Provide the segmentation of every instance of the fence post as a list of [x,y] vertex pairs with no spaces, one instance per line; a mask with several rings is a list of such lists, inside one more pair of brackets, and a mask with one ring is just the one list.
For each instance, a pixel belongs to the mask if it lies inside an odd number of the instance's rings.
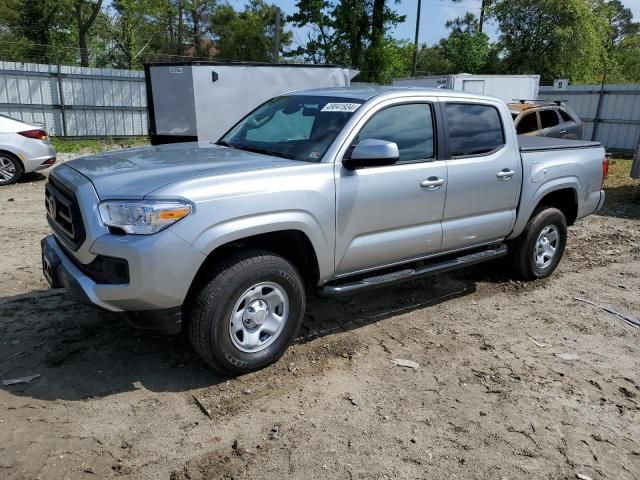
[[638,139],[636,146],[634,158],[632,165],[630,174],[631,178],[640,179],[640,133]]
[[65,103],[64,98],[63,79],[61,70],[61,66],[59,63],[57,66],[57,74],[59,94],[60,106],[61,110],[62,130],[62,134],[63,138],[67,138],[67,127],[66,122]]
[[605,93],[604,89],[605,87],[604,83],[602,83],[599,93],[595,116],[594,121],[594,126],[592,132],[591,141],[596,141],[596,137],[598,132],[601,114],[602,109],[603,97]]

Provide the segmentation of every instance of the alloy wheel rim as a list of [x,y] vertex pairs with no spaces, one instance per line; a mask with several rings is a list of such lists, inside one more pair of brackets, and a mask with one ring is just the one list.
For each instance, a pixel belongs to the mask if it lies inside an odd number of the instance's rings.
[[245,353],[256,353],[270,346],[281,334],[287,321],[289,313],[289,299],[283,287],[273,282],[261,282],[247,289],[236,301],[229,320],[229,333],[234,346]]
[[547,268],[553,261],[556,255],[558,249],[560,238],[559,229],[554,225],[549,225],[544,227],[536,240],[534,252],[534,260],[537,267],[542,268]]
[[16,168],[13,162],[8,158],[0,155],[0,180],[3,180],[7,181],[11,180],[14,176],[16,172]]

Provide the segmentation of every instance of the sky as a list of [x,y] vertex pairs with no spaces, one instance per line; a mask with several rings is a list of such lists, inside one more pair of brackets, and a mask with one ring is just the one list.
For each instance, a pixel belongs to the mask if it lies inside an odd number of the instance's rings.
[[[450,0],[422,0],[419,43],[427,43],[430,47],[449,34],[445,26],[445,21],[463,15],[469,11],[479,16],[481,0],[463,0],[459,2],[454,2]],[[415,28],[417,0],[402,0],[397,4],[393,6],[400,14],[406,15],[406,21],[398,26],[392,34],[396,38],[413,40],[415,35]],[[270,0],[278,5],[285,14],[292,14],[295,10],[296,0]],[[632,10],[636,21],[640,21],[640,0],[622,0],[623,4]],[[306,37],[305,32],[298,29],[293,29],[294,37],[293,47],[303,43]],[[498,33],[495,25],[489,24],[485,30],[488,35],[493,39],[497,38]],[[227,0],[237,9],[242,9],[247,0]]]

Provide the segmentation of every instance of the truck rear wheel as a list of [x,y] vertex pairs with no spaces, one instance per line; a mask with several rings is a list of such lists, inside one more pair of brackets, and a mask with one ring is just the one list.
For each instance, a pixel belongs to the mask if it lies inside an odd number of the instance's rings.
[[549,277],[557,267],[562,257],[566,245],[567,233],[567,225],[565,216],[561,211],[555,208],[548,207],[537,211],[529,221],[520,237],[513,243],[511,255],[515,272],[525,280],[533,280]]
[[303,281],[295,267],[282,257],[267,251],[249,250],[235,254],[222,263],[203,281],[185,309],[187,327],[191,343],[200,356],[210,365],[223,373],[238,374],[260,369],[278,360],[286,350],[295,336],[303,319],[306,301]]

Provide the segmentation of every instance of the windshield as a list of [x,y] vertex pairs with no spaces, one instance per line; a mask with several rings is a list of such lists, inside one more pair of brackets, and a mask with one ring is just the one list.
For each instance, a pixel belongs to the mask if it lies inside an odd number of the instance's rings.
[[301,161],[318,162],[349,119],[363,102],[362,100],[339,97],[291,95],[278,97],[267,102],[248,115],[227,133],[217,144],[239,149],[257,152]]

